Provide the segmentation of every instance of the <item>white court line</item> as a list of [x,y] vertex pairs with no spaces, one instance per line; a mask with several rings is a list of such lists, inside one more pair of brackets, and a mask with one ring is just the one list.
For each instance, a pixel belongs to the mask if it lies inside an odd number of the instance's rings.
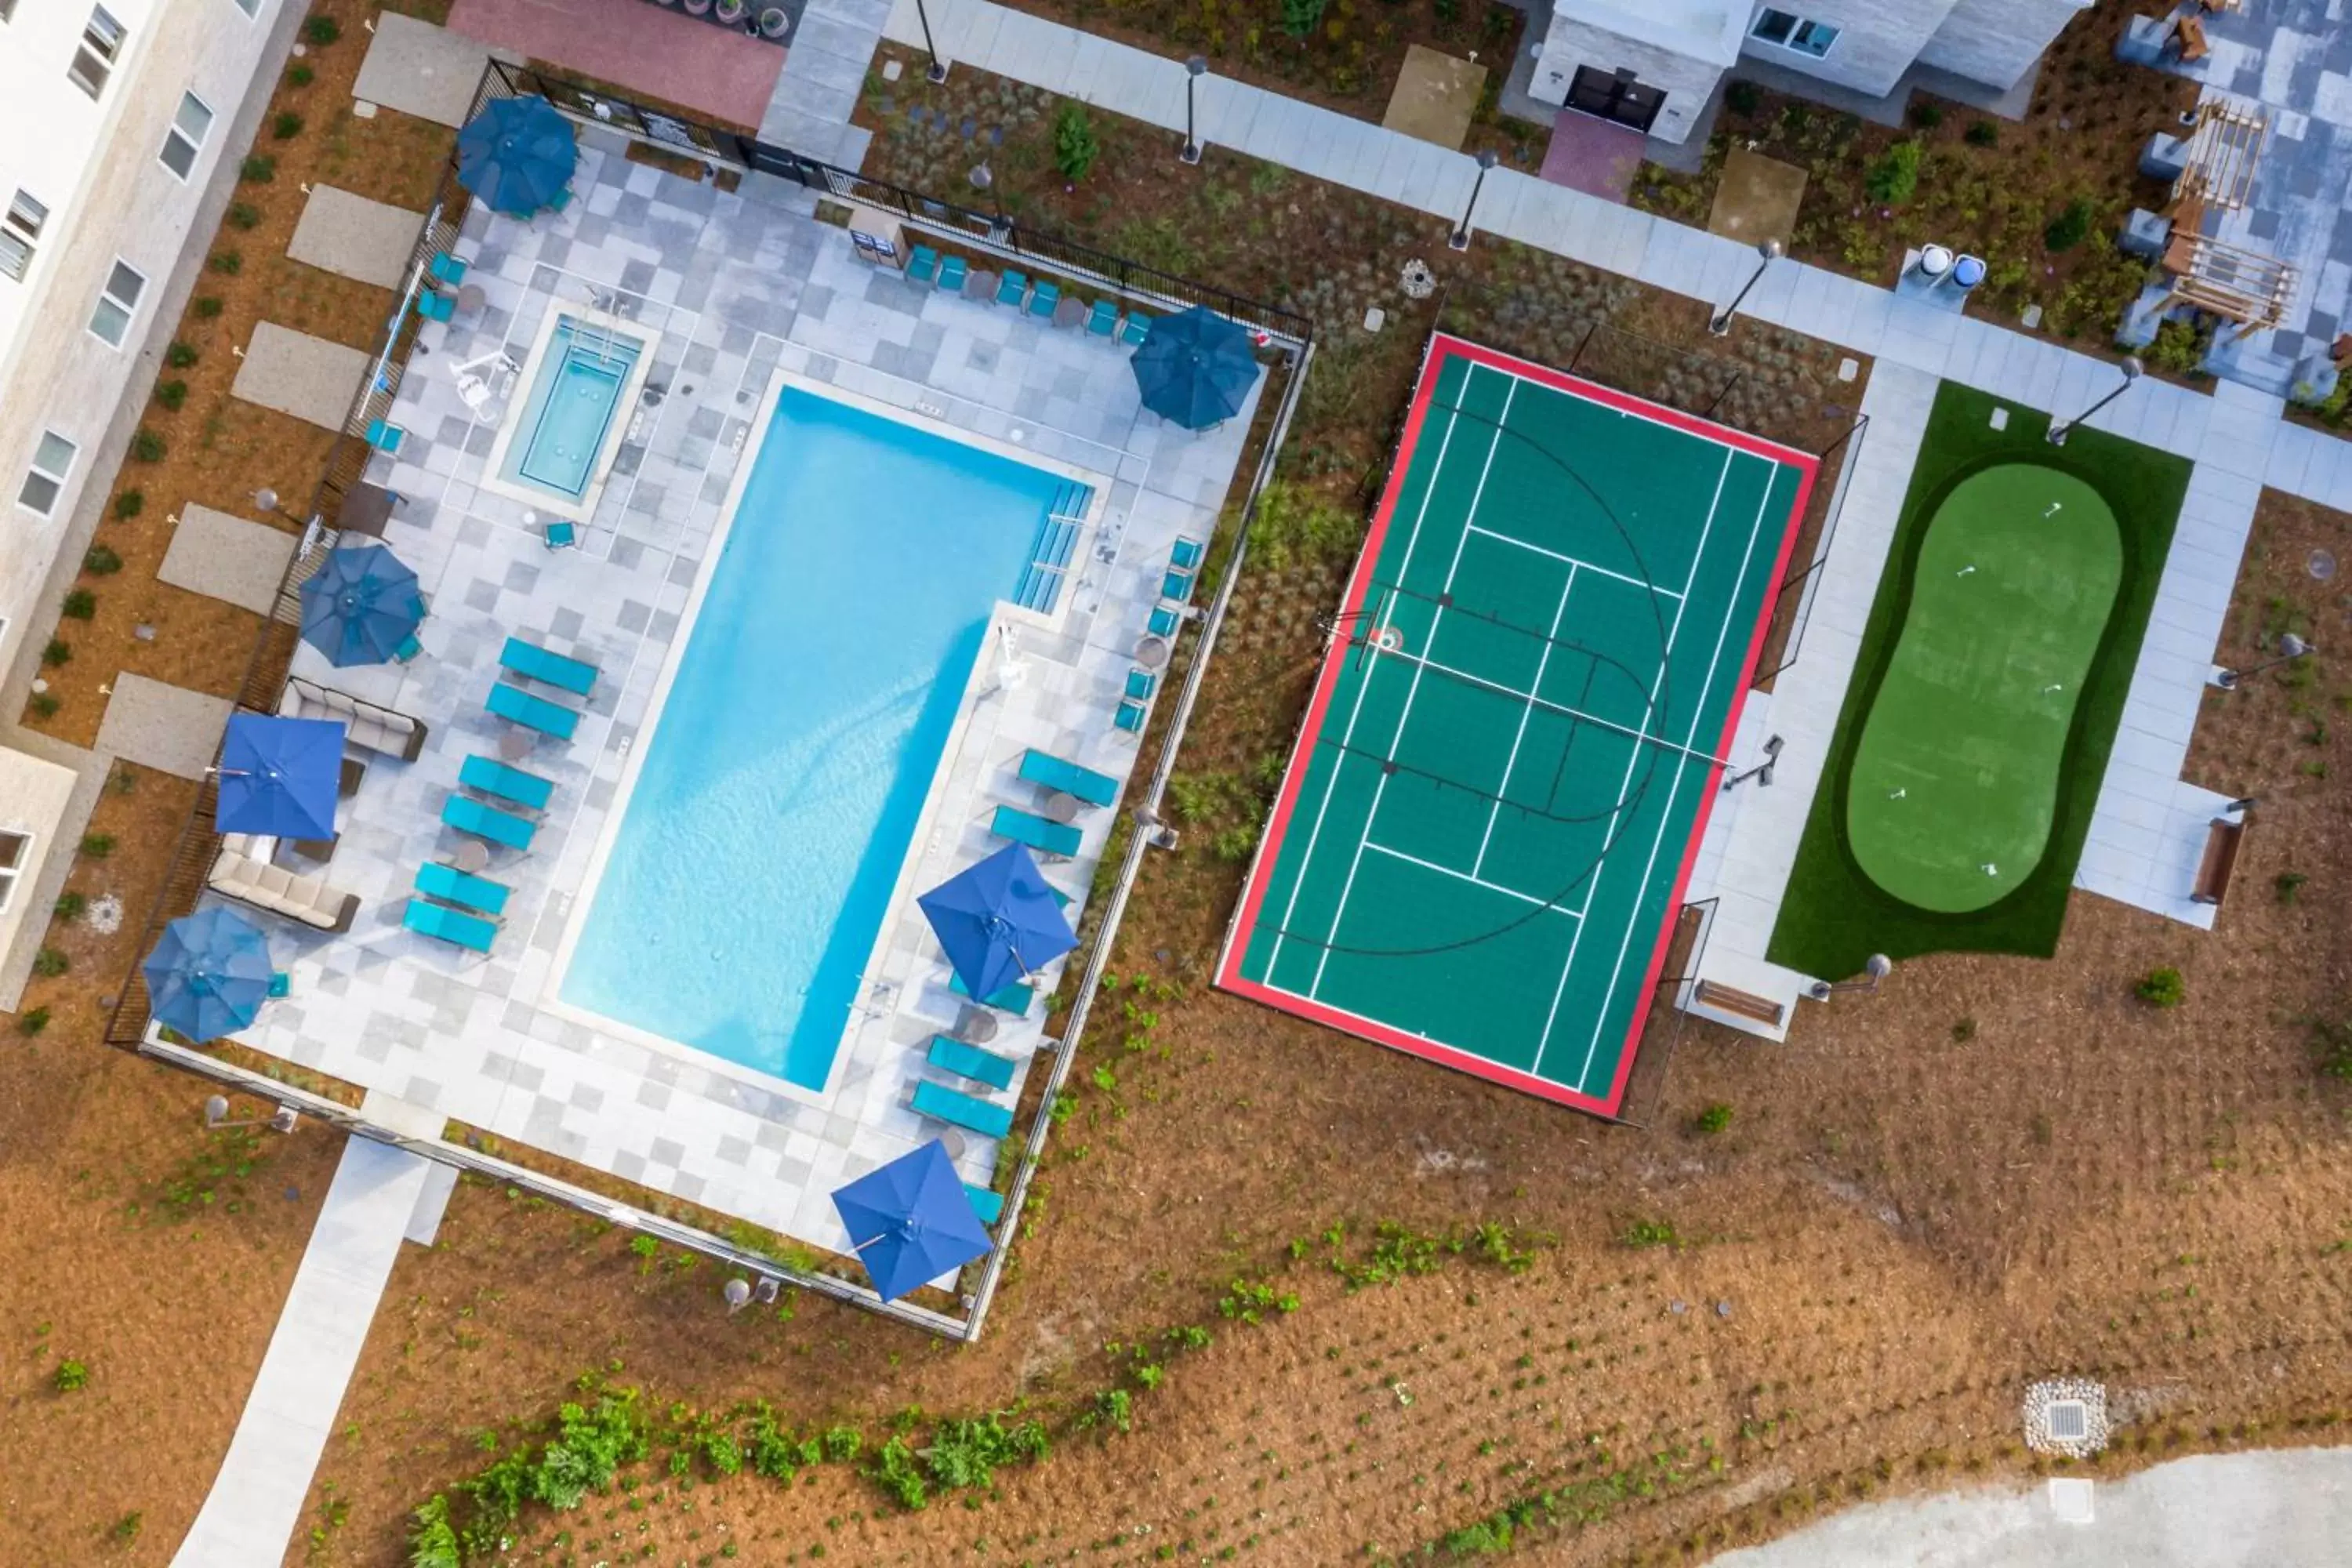
[[[1432,615],[1428,637],[1433,646],[1444,609],[1444,598],[1450,597],[1456,574],[1469,538],[1467,521],[1475,517],[1521,378],[1513,376],[1506,392],[1503,405],[1494,424],[1488,448],[1444,584],[1440,603]],[[1360,865],[1365,844],[1373,828],[1390,773],[1383,770],[1332,917],[1307,996],[1315,1000]],[[1424,670],[1417,664],[1386,752],[1392,758],[1407,726]],[[1369,688],[1370,677],[1368,670],[1364,684]],[[1465,403],[1469,380],[1465,374]]]
[[[1371,683],[1369,668],[1355,695],[1340,741],[1340,752],[1335,759],[1308,833],[1306,848],[1269,952],[1265,973],[1271,984],[1279,958],[1279,953],[1309,869],[1341,768],[1349,752],[1356,725]],[[1438,446],[1436,459],[1409,532],[1397,581],[1402,582],[1412,563],[1422,526],[1442,476],[1453,435],[1459,423],[1459,406],[1448,408],[1448,419]],[[1465,373],[1463,390],[1465,395],[1480,366],[1472,361]],[[1383,621],[1380,629],[1384,631],[1392,619],[1392,595],[1390,619]]]
[[1469,531],[1604,576],[1667,598],[1681,600],[1683,594],[1595,564],[1573,556],[1541,546],[1508,534],[1472,524]]
[[1504,773],[1489,809],[1489,815],[1472,868],[1474,875],[1483,872],[1483,862],[1507,790],[1548,668],[1549,654],[1557,644],[1560,622],[1570,598],[1578,572],[1578,564],[1571,562],[1540,657],[1527,704],[1523,708]]
[[1491,891],[1522,902],[1552,910],[1567,918],[1580,920],[1584,910],[1569,909],[1553,900],[1540,899],[1469,873],[1465,873],[1367,839],[1363,841],[1363,848],[1413,865],[1418,868]]
[[1640,743],[1679,753],[1711,765],[1728,765],[1731,759],[1647,733],[1646,720],[1641,728],[1625,725],[1488,679],[1433,659],[1396,649],[1378,650],[1378,657],[1411,663],[1523,703],[1530,710],[1539,710],[1631,738]]
[[[1637,921],[1628,920],[1601,1007],[1596,1011],[1592,1032],[1577,1080],[1580,1086],[1589,1073],[1616,987],[1622,976]],[[1714,650],[1694,709],[1686,739],[1694,741],[1705,715],[1707,698],[1722,668],[1722,655],[1733,619],[1727,613],[1721,619]],[[1735,588],[1744,581],[1771,504],[1779,466],[1769,468],[1755,520],[1734,581]],[[1678,769],[1670,782],[1660,826],[1645,864],[1641,886],[1647,887],[1666,838],[1665,825],[1671,821],[1685,773]]]
[[[1722,468],[1686,576],[1684,589],[1662,649],[1660,666],[1663,673],[1669,664],[1683,616],[1687,607],[1687,595],[1706,558],[1706,546],[1732,464],[1738,449],[1727,447]],[[1568,976],[1573,969],[1585,923],[1580,920],[1559,973],[1535,1057],[1528,1071],[1539,1075],[1543,1057],[1547,1053]],[[1647,740],[1645,714],[1616,796],[1622,808],[1633,769],[1644,752],[1639,742]],[[1611,857],[1604,856],[1601,864],[1596,866],[1587,892],[1587,908],[1595,895]],[[1583,1091],[1582,1077],[1577,1080],[1578,1090]],[[1603,1013],[1612,997],[1603,997]],[[1676,769],[1677,780],[1682,770]]]

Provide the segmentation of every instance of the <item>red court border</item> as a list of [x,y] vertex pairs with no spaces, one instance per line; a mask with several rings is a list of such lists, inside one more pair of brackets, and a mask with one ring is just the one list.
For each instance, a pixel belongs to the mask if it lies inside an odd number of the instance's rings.
[[[1710,769],[1609,1094],[1596,1097],[1511,1067],[1242,976],[1241,965],[1303,785],[1305,758],[1318,740],[1349,647],[1345,637],[1333,637],[1286,771],[1282,789],[1253,865],[1213,981],[1222,989],[1340,1031],[1552,1101],[1611,1118],[1618,1111],[1717,794],[1721,766]],[[1451,359],[1486,366],[1798,469],[1801,478],[1778,548],[1771,583],[1752,633],[1715,754],[1723,755],[1733,739],[1819,469],[1815,456],[1438,331],[1433,334],[1391,470],[1343,600],[1342,620],[1360,616],[1440,378]]]

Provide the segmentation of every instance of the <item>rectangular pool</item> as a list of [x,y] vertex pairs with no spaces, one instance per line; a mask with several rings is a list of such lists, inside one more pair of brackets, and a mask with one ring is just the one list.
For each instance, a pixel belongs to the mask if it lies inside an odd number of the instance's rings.
[[783,389],[680,655],[647,731],[557,993],[563,1003],[815,1090],[824,1088],[996,603],[1021,595],[1050,610],[1091,491],[1065,477],[795,386]]
[[533,355],[531,380],[522,401],[512,410],[491,455],[492,487],[509,493],[552,501],[563,511],[577,516],[588,500],[614,445],[614,427],[642,378],[639,366],[647,347],[645,338],[563,313],[553,321]]

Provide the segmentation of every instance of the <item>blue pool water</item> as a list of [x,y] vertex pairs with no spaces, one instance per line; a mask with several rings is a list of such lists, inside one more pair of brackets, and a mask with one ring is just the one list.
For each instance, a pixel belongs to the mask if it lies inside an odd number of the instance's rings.
[[1013,596],[1057,549],[1056,512],[1082,512],[1085,491],[1043,470],[789,387],[764,439],[656,728],[560,990],[564,1002],[811,1089],[823,1089],[995,602]]
[[572,317],[562,317],[548,342],[541,369],[524,403],[517,436],[508,449],[501,477],[530,484],[575,501],[584,494],[622,393],[644,345],[640,340],[591,324],[583,329]]

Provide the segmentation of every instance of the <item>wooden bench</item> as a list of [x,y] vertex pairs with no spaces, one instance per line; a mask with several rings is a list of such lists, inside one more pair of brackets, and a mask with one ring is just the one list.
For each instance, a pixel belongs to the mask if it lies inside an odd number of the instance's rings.
[[2223,902],[2239,854],[2245,826],[2243,821],[2217,817],[2210,821],[2208,836],[2189,898],[2195,902],[2219,906]]
[[1702,979],[1695,985],[1694,999],[1702,1005],[1717,1010],[1749,1018],[1773,1027],[1780,1027],[1783,1021],[1784,1007],[1769,999],[1716,982]]
[[2185,15],[2176,22],[2173,32],[2179,60],[2184,64],[2196,62],[2205,58],[2210,50],[2201,19],[2197,15]]

